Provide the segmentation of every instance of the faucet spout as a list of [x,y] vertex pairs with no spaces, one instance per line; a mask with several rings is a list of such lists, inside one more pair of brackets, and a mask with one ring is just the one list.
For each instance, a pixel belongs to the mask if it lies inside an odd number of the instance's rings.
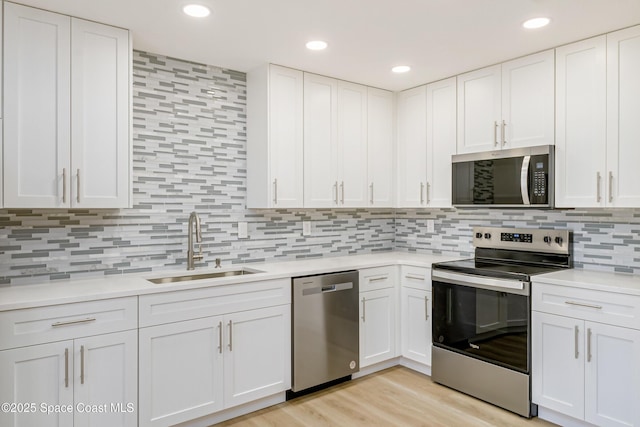
[[[198,215],[195,211],[190,214],[188,224],[188,228],[187,232],[188,236],[187,267],[187,270],[192,270],[195,268],[194,261],[203,259],[202,248],[202,243],[201,222]],[[199,243],[199,250],[198,254],[195,254],[193,248],[194,242],[193,244],[194,224],[195,226],[195,235],[196,243]]]

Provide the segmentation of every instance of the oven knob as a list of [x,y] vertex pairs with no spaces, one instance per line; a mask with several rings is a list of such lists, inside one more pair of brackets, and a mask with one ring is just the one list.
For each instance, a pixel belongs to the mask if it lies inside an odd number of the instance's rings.
[[489,233],[485,233],[484,236],[485,239],[491,239],[491,234]]
[[481,239],[483,235],[481,235],[483,234],[479,232],[477,233],[476,233],[475,237],[479,239]]
[[552,240],[550,236],[544,236],[543,241],[548,244],[550,244]]
[[555,243],[561,246],[562,246],[563,241],[562,237],[559,237],[559,236],[555,238]]

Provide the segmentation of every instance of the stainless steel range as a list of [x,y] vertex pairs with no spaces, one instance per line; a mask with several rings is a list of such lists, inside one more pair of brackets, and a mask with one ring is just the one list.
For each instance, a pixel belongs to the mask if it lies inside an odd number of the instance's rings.
[[475,259],[437,263],[432,267],[433,312],[432,380],[527,417],[537,415],[537,406],[531,403],[531,276],[571,267],[570,236],[567,230],[550,230],[481,227],[473,229],[475,252]]

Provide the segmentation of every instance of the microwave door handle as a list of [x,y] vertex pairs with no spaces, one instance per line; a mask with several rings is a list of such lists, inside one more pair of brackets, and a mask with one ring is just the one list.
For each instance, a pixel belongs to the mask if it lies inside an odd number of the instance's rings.
[[520,181],[521,189],[521,193],[524,206],[525,205],[530,205],[529,191],[529,187],[528,183],[529,179],[529,169],[531,156],[524,156],[521,171],[521,183]]

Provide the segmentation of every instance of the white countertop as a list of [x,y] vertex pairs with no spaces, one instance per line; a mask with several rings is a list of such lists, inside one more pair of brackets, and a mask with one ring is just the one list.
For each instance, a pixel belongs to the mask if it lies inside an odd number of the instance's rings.
[[532,280],[534,287],[536,283],[545,283],[611,292],[633,295],[640,295],[640,276],[621,273],[616,273],[575,269],[569,269],[550,273],[534,276]]
[[[39,284],[0,287],[0,311],[28,308],[42,306],[131,296],[232,284],[325,273],[390,265],[406,265],[430,267],[432,263],[457,259],[458,257],[400,252],[386,252],[382,253],[319,258],[277,262],[239,264],[227,266],[221,269],[206,268],[189,271],[185,269],[116,276],[108,276],[93,279],[49,281]],[[250,270],[260,270],[260,273],[201,280],[161,284],[154,284],[146,280],[152,278],[199,274],[239,269],[244,267]]]

